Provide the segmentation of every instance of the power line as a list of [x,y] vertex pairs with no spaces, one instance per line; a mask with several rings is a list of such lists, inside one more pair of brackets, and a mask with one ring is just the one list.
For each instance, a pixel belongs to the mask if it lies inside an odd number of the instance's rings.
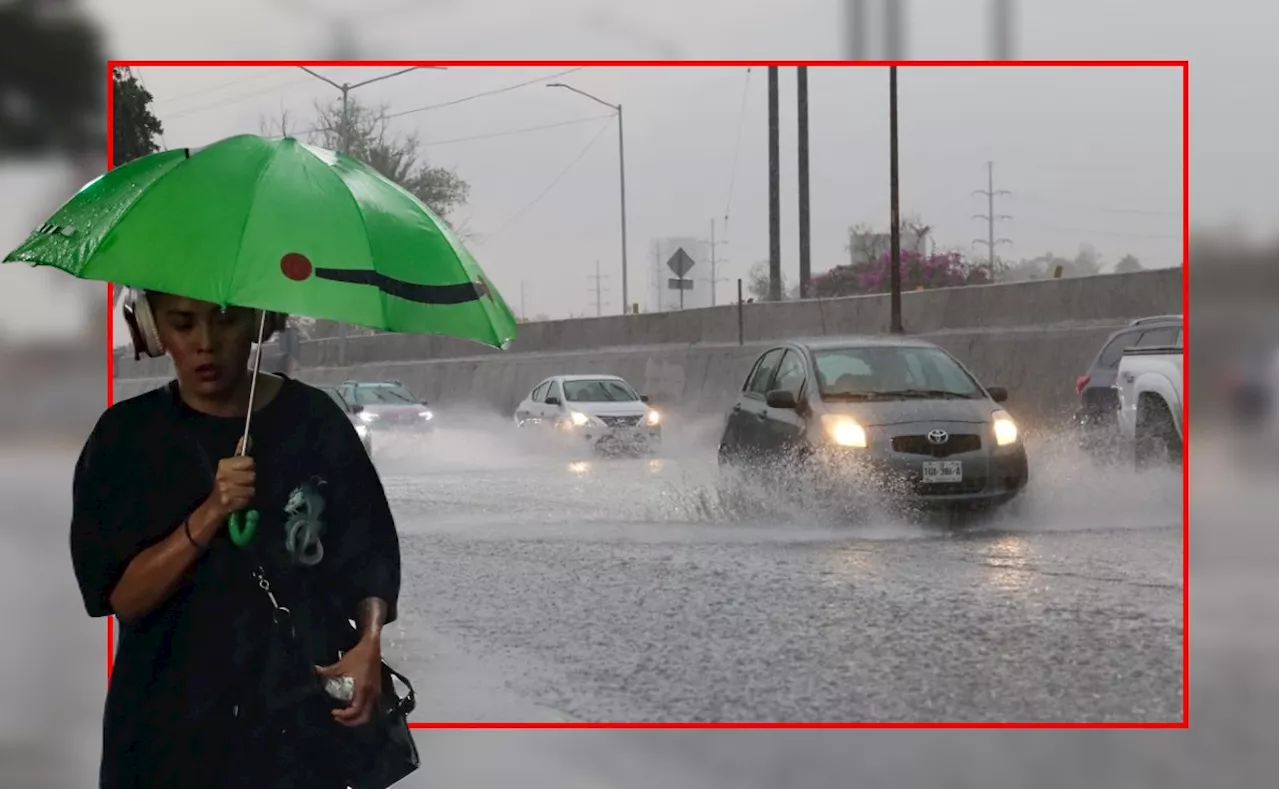
[[553,123],[502,131],[449,139],[428,141],[421,143],[422,147],[427,147],[482,140],[523,134],[563,127],[604,119],[613,119],[613,114],[586,117]]
[[218,84],[207,88],[191,91],[177,96],[164,99],[156,99],[157,106],[168,104],[218,91],[224,88],[248,82],[257,81],[285,73],[280,69],[272,69],[248,76],[241,77]]
[[558,183],[591,149],[611,124],[605,123],[596,133],[584,147],[548,185],[532,200],[519,210],[500,226],[499,229],[485,239],[486,242],[498,237],[546,196]]
[[725,230],[727,235],[727,227],[733,195],[736,183],[736,178],[743,134],[745,127],[746,115],[748,104],[749,91],[752,69],[747,67],[741,102],[738,126],[732,163],[724,216],[726,225]]
[[577,67],[499,88],[436,104],[428,105],[391,114],[386,117],[395,118],[426,111],[453,106],[477,99],[509,92],[524,87],[544,82],[548,80],[583,70],[584,67]]
[[1077,234],[1123,238],[1157,240],[1181,240],[1181,235],[1175,234],[1160,234],[1106,230],[1066,226],[1047,223],[1032,218],[1021,220],[1031,225],[1054,231]]
[[1033,194],[1019,193],[1034,202],[1039,202],[1054,206],[1094,212],[1124,214],[1159,217],[1181,217],[1181,211],[1142,209],[1106,206],[1065,201],[1043,197]]
[[310,80],[310,78],[298,78],[288,82],[258,90],[229,97],[221,100],[198,106],[167,115],[167,119],[174,119],[201,112],[222,107],[264,94],[279,91],[292,86],[299,85]]

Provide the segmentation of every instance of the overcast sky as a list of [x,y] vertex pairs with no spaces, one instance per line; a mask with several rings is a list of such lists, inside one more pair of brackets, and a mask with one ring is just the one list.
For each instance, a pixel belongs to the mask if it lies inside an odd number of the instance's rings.
[[[1176,69],[912,68],[900,73],[902,207],[934,227],[938,245],[983,254],[970,243],[986,229],[973,215],[985,212],[986,161],[995,161],[995,187],[1013,193],[998,200],[1004,256],[1015,259],[1053,251],[1070,257],[1083,242],[1094,245],[1109,263],[1130,252],[1149,266],[1176,264],[1180,258],[1180,76]],[[351,94],[403,113],[534,79],[529,87],[401,116],[394,128],[420,133],[430,162],[454,168],[471,184],[471,202],[454,216],[482,237],[473,251],[517,310],[523,282],[525,311],[559,316],[594,311],[594,261],[606,277],[606,311],[619,309],[617,126],[605,108],[570,92],[543,88],[541,78],[563,69],[461,68],[408,74]],[[631,300],[647,303],[654,237],[705,236],[714,217],[724,263],[717,276],[732,279],[768,256],[766,72],[760,68],[585,68],[561,80],[625,107]],[[1275,114],[1266,103],[1226,93],[1232,68],[1251,68],[1273,87],[1275,8],[1239,0],[1224,3],[1256,16],[1230,17],[1234,48],[1206,35],[1230,15],[1183,3],[1089,1],[1081,3],[1024,3],[1019,26],[1020,54],[1041,57],[1192,57],[1192,219],[1219,226],[1230,221],[1255,234],[1276,232]],[[406,20],[403,4],[383,0],[356,42],[366,55],[460,57],[842,56],[837,3],[808,0],[755,8],[709,0],[653,2],[652,13],[600,15],[600,4],[560,0],[531,9],[503,2],[433,3]],[[846,261],[846,229],[856,222],[888,228],[887,70],[880,68],[814,68],[810,73],[813,261],[815,273]],[[112,54],[134,57],[328,56],[335,53],[323,18],[290,7],[338,8],[335,4],[231,1],[192,7],[191,16],[145,13],[159,4],[133,1],[112,12]],[[295,69],[146,68],[139,71],[155,98],[166,146],[199,145],[237,132],[259,132],[261,121],[285,112],[302,121],[336,90]],[[985,18],[962,3],[912,2],[909,56],[982,57]],[[781,70],[783,266],[792,282],[797,269],[795,70]],[[357,81],[390,69],[322,68],[335,81]],[[665,8],[681,25],[647,23]],[[1168,34],[1157,43],[1151,18]]]

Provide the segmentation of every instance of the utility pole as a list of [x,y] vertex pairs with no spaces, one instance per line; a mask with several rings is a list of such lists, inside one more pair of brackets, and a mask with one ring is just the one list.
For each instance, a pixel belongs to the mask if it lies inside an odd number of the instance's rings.
[[1000,220],[1009,220],[1013,218],[1006,214],[995,214],[994,202],[996,195],[1010,195],[1007,190],[994,190],[993,162],[987,161],[988,180],[987,189],[973,191],[977,195],[982,195],[986,197],[988,206],[986,214],[975,214],[972,218],[985,220],[987,224],[987,239],[975,239],[974,243],[985,245],[988,249],[988,274],[990,281],[994,282],[996,274],[995,265],[995,249],[1001,243],[1012,244],[1008,238],[996,238],[995,231],[996,222]]
[[[338,83],[304,66],[298,66],[298,68],[315,78],[330,85],[340,91],[341,105],[340,153],[350,155],[352,126],[349,115],[349,94],[354,90],[370,84],[382,81],[423,69],[445,70],[447,67],[435,66],[410,67],[356,83]],[[339,366],[346,365],[348,335],[349,331],[347,322],[338,322],[339,338]]]
[[600,265],[599,260],[595,260],[595,274],[589,278],[595,281],[594,287],[596,302],[597,317],[602,317],[603,313],[603,307],[602,292],[603,294],[602,281],[606,275],[600,275]]
[[1015,5],[1013,0],[991,0],[991,40],[989,46],[995,60],[1015,60],[1014,49],[1014,19]]
[[811,272],[810,243],[809,144],[809,116],[807,66],[799,66],[797,70],[798,149],[799,223],[799,293],[801,299],[808,298]]
[[525,304],[526,282],[522,279],[520,282],[520,314],[522,319],[526,321],[529,319],[526,311]]
[[723,241],[717,241],[715,234],[715,221],[714,217],[710,221],[709,261],[710,267],[710,306],[717,306],[717,290],[719,281],[728,281],[717,278],[717,269],[718,263],[723,262],[717,258],[716,247],[727,242]]
[[889,71],[890,83],[889,90],[890,106],[889,110],[890,130],[890,203],[891,212],[890,233],[891,258],[890,263],[890,289],[891,301],[890,332],[899,334],[903,333],[901,309],[901,269],[899,191],[898,144],[897,66],[890,66]]
[[774,301],[781,301],[781,255],[780,232],[780,179],[778,66],[768,66],[768,137],[769,181],[769,235],[770,239],[769,256],[769,300]]

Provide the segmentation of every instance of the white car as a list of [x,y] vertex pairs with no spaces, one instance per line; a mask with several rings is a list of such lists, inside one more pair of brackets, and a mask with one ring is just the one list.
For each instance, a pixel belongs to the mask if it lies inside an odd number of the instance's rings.
[[657,410],[649,406],[647,397],[641,395],[623,378],[610,375],[561,375],[544,379],[521,401],[513,416],[516,426],[527,429],[543,429],[564,436],[578,437],[600,451],[641,451],[650,449],[661,440],[661,416]]
[[1131,446],[1136,464],[1140,467],[1162,461],[1182,462],[1184,443],[1183,422],[1183,332],[1179,328],[1174,344],[1166,346],[1133,347],[1123,351],[1117,370],[1115,387],[1118,406],[1117,414],[1121,437]]

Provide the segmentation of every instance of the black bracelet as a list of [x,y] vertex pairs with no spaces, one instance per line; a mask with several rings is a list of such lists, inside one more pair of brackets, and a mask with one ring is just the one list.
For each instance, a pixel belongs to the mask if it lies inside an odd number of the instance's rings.
[[183,521],[183,529],[186,536],[189,541],[197,550],[197,551],[202,553],[207,549],[207,545],[203,545],[194,539],[189,526],[189,516]]

